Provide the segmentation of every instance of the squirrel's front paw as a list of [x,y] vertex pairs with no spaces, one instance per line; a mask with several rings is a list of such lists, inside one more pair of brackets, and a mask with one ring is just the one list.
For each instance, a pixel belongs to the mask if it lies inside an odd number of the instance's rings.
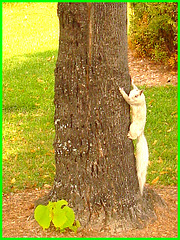
[[138,137],[136,136],[132,136],[130,133],[130,131],[127,135],[128,138],[132,140],[134,140]]
[[124,89],[120,87],[119,86],[119,91],[122,92],[124,91]]
[[131,136],[129,132],[127,135],[127,136],[130,140],[131,138]]

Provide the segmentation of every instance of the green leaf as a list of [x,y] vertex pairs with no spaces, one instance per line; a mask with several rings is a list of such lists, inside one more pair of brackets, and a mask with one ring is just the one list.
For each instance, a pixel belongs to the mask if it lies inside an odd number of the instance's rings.
[[68,205],[68,202],[62,199],[63,200],[60,200],[56,202],[56,206],[57,206],[61,208],[63,207],[61,206],[65,206]]
[[58,228],[56,227],[62,228],[62,227],[67,220],[67,218],[65,214],[65,211],[61,208],[62,206],[59,202],[59,205],[57,201],[55,208],[53,210],[53,217],[52,221],[56,228]]
[[48,206],[40,205],[38,205],[35,210],[34,215],[35,219],[39,224],[42,228],[43,226],[43,230],[49,228],[51,220],[50,213]]
[[79,228],[81,226],[79,220],[76,220],[76,227]]
[[73,225],[68,228],[70,229],[76,233],[78,228],[81,226],[79,221],[77,219],[75,222],[75,226]]
[[52,202],[50,200],[47,206],[49,209],[51,221],[53,219],[54,215],[53,210],[56,206],[56,202]]
[[77,226],[71,226],[68,228],[76,233],[77,231]]
[[56,206],[56,202],[52,202],[50,200],[47,206],[50,208],[48,209],[52,209]]
[[74,222],[75,218],[75,215],[73,209],[69,208],[71,207],[66,206],[63,208],[63,212],[64,211],[67,218],[67,220],[62,227],[62,228],[66,228],[72,226]]

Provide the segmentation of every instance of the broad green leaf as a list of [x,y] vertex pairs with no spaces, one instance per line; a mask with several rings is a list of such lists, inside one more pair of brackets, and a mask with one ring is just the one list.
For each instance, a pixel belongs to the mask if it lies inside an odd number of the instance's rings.
[[56,204],[56,206],[53,210],[53,217],[52,221],[56,228],[58,227],[62,228],[62,227],[67,220],[67,218],[63,209],[61,209],[61,205],[60,204]]
[[75,215],[73,209],[69,208],[71,207],[66,206],[63,208],[63,212],[64,211],[67,218],[67,220],[62,227],[62,228],[66,228],[72,226],[74,222],[75,218]]
[[34,215],[35,219],[43,229],[45,229],[49,228],[51,220],[50,216],[50,212],[48,207],[43,205],[38,205],[35,210]]
[[56,203],[56,207],[61,208],[63,207],[61,206],[65,206],[68,205],[68,202],[62,199],[62,200],[57,201]]
[[73,225],[68,228],[70,229],[76,233],[78,228],[80,227],[80,223],[77,219],[75,222],[76,225],[75,226]]
[[56,204],[56,202],[51,202],[50,200],[47,206],[49,209],[51,221],[53,219],[54,215],[53,209],[55,208]]
[[81,226],[79,220],[76,220],[76,227],[79,228]]
[[71,226],[68,228],[76,233],[77,231],[77,226]]
[[51,209],[55,207],[56,206],[56,202],[52,202],[50,200],[47,206]]

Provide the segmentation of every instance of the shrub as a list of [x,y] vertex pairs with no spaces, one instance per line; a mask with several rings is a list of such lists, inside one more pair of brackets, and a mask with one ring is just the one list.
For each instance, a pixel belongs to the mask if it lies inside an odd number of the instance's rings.
[[150,57],[153,60],[162,62],[168,64],[174,69],[177,65],[177,3],[169,2],[163,3],[131,3],[130,6],[131,7],[129,32],[130,36],[129,43],[130,41],[130,48],[135,49],[137,55]]

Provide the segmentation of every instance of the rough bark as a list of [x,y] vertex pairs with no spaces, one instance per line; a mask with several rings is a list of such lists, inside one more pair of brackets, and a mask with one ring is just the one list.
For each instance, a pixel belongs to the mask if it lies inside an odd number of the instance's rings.
[[56,175],[53,188],[47,199],[55,200],[64,198],[74,210],[83,227],[87,224],[98,227],[104,223],[115,230],[123,228],[143,226],[146,221],[155,217],[153,207],[152,194],[146,190],[142,198],[140,194],[136,170],[133,143],[127,137],[130,121],[130,108],[118,92],[118,86],[122,86],[126,91],[130,91],[130,78],[128,69],[126,19],[126,3],[58,3],[58,13],[60,24],[59,51],[55,72],[55,115],[54,119],[56,133],[54,143],[56,167]]

